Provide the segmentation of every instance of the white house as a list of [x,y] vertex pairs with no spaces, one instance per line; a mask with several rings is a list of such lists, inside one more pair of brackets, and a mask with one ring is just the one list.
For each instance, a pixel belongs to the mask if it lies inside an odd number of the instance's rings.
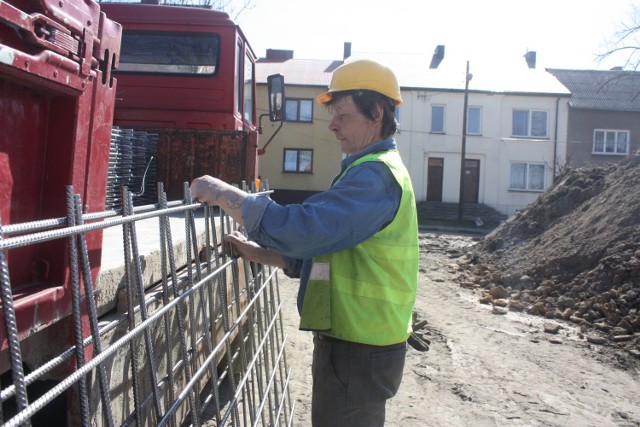
[[466,75],[466,64],[443,64],[434,70],[429,68],[429,58],[404,58],[394,56],[385,63],[395,70],[401,86],[404,103],[398,109],[400,131],[396,136],[399,149],[412,178],[417,201],[458,202],[462,193],[464,202],[485,204],[508,215],[534,201],[542,191],[552,184],[554,175],[565,162],[569,91],[546,71],[528,67],[524,60],[516,65],[478,69],[470,68],[467,96],[467,125],[463,187],[461,192],[461,162]]

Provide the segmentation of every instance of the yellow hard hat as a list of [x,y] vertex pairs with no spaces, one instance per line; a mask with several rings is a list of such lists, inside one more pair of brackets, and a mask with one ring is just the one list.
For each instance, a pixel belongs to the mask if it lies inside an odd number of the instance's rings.
[[316,101],[322,104],[328,103],[332,98],[332,93],[335,92],[361,89],[375,91],[384,95],[394,100],[396,106],[403,102],[400,93],[400,89],[395,74],[388,68],[372,60],[355,60],[357,61],[348,62],[335,69],[333,73],[330,85],[329,90],[317,96]]

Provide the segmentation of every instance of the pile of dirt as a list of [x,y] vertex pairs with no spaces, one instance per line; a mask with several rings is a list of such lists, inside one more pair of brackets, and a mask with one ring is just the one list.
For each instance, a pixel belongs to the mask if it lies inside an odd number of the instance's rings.
[[632,155],[619,163],[602,166],[591,166],[570,170],[531,205],[520,211],[471,249],[466,258],[461,279],[463,285],[482,289],[481,302],[494,304],[500,310],[520,310],[551,319],[565,319],[581,325],[585,341],[591,344],[609,346],[620,350],[620,361],[638,361],[640,357],[640,155]]

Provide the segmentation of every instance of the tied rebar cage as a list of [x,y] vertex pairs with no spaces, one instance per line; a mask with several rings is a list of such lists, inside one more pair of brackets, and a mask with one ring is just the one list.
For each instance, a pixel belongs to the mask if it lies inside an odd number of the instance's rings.
[[[270,426],[292,426],[293,404],[290,391],[290,371],[287,365],[277,269],[243,260],[223,251],[223,236],[239,228],[222,210],[191,201],[188,186],[184,185],[184,201],[167,201],[165,192],[159,183],[157,204],[133,207],[132,193],[122,189],[122,209],[83,215],[80,197],[67,188],[67,217],[22,224],[0,226],[0,283],[4,336],[0,358],[6,360],[0,397],[0,418],[5,426],[38,425],[38,416],[54,417],[64,415],[65,425]],[[33,346],[24,343],[30,339],[19,334],[15,307],[18,297],[13,295],[7,256],[15,249],[57,239],[68,239],[70,315],[42,328],[60,328],[68,337],[68,342],[58,344],[60,352],[34,367]],[[104,232],[104,249],[115,250],[108,235],[115,234],[120,243],[121,266],[99,276],[93,284],[86,237],[95,232]],[[66,415],[52,412],[53,402],[64,399]],[[108,281],[114,271],[121,272],[116,280]],[[37,385],[39,393],[30,392]]]
[[122,128],[113,125],[111,137],[106,194],[106,209],[118,209],[122,208],[120,189],[127,186],[134,194],[134,201],[136,206],[154,203],[157,198],[155,184],[157,175],[155,158],[157,154],[158,134],[136,129]]

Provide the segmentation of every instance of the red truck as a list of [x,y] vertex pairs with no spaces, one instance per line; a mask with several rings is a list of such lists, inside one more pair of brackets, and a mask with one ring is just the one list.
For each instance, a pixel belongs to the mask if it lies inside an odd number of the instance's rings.
[[[106,226],[101,220],[124,225],[125,249],[134,250],[126,260],[129,277],[142,270],[136,248],[129,235],[140,215],[130,209],[108,210],[108,187],[122,171],[123,158],[112,155],[126,132],[154,135],[135,144],[155,143],[141,154],[147,170],[152,163],[155,175],[144,176],[148,192],[155,192],[157,182],[164,182],[164,200],[149,208],[162,225],[177,208],[188,213],[195,209],[187,199],[174,209],[165,199],[184,199],[183,184],[205,172],[235,183],[252,182],[257,176],[259,114],[256,110],[255,56],[239,27],[224,13],[202,8],[97,3],[90,0],[0,0],[0,258],[0,375],[0,422],[8,425],[151,424],[176,421],[176,414],[190,414],[192,423],[202,415],[196,397],[202,388],[186,389],[191,375],[196,376],[208,353],[220,351],[216,343],[202,344],[206,336],[236,337],[240,328],[229,324],[228,317],[203,310],[196,325],[180,308],[182,304],[166,300],[162,309],[147,300],[154,284],[140,284],[139,304],[124,311],[117,307],[119,295],[126,294],[123,301],[132,300],[133,289],[109,288],[99,282]],[[138,385],[135,373],[118,373],[119,367],[136,358],[137,349],[111,351],[110,344],[133,343],[143,333],[147,352],[153,348],[175,362],[182,379],[172,379],[171,372],[154,386],[146,379]],[[158,311],[175,310],[194,342],[183,344],[182,353],[152,338],[159,330],[146,325],[154,315],[148,304]],[[270,78],[270,120],[281,120],[284,82],[280,75]],[[200,274],[222,263],[216,253],[200,266],[196,247],[187,249],[186,269]],[[129,317],[128,333],[119,326],[107,333],[98,328],[125,311]],[[244,291],[242,311],[237,303],[231,322],[251,314],[252,296]],[[235,286],[251,274],[229,260]],[[184,387],[184,396],[164,395],[171,381]],[[163,282],[180,279],[164,270],[152,273]],[[155,367],[154,359],[132,364],[132,371]],[[86,260],[74,260],[75,237]],[[216,369],[198,379],[200,384],[217,377]],[[201,330],[210,314],[210,322],[227,326]],[[233,390],[244,383],[229,373]],[[190,298],[196,292],[180,291],[174,298]],[[240,357],[230,351],[214,359]],[[190,402],[186,409],[174,409],[182,400]],[[225,275],[208,286],[227,282]],[[231,419],[239,416],[234,402]],[[171,266],[174,273],[185,267]],[[89,371],[91,362],[101,363]],[[217,242],[203,245],[210,250]],[[122,283],[136,281],[127,276]],[[251,272],[263,271],[252,265]]]
[[130,128],[158,135],[156,155],[156,179],[164,183],[171,199],[182,197],[182,182],[207,173],[233,183],[252,182],[257,177],[258,117],[256,110],[255,55],[241,30],[226,13],[204,8],[111,3],[101,3],[102,10],[112,19],[124,25],[119,67],[116,73],[118,80],[114,124],[122,128]]

